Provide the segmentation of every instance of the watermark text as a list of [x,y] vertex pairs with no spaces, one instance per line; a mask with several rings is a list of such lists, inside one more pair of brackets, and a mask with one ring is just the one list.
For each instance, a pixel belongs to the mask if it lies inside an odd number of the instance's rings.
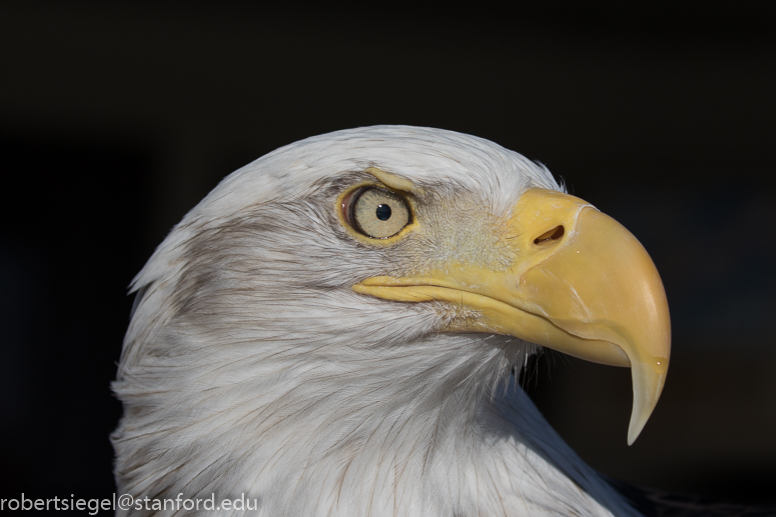
[[235,498],[217,499],[214,493],[207,497],[186,498],[181,492],[174,497],[166,498],[134,497],[129,494],[115,494],[110,498],[76,498],[72,493],[70,497],[36,498],[28,498],[23,492],[18,498],[0,499],[0,511],[6,510],[19,511],[79,511],[94,515],[101,511],[131,510],[142,511],[192,511],[203,510],[207,511],[236,510],[241,511],[258,509],[258,499],[246,497],[244,493]]

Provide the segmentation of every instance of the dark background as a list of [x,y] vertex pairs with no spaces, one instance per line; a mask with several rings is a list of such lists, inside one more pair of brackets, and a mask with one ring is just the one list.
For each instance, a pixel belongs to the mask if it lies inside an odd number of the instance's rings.
[[637,483],[743,501],[776,502],[776,341],[770,332],[776,312],[774,157],[776,106],[776,34],[768,3],[699,2],[646,4],[611,0],[592,2],[453,2],[333,6],[323,3],[267,8],[251,2],[3,2],[0,6],[0,176],[2,180],[0,254],[0,497],[109,497],[113,490],[109,436],[121,413],[109,391],[131,304],[125,288],[172,226],[228,172],[284,144],[332,130],[376,124],[409,124],[444,128],[485,137],[543,163],[568,182],[571,191],[618,219],[644,243],[662,273],[672,312],[675,345],[667,385],[653,417],[633,447],[625,445],[631,398],[629,371],[553,356],[540,360],[529,389],[550,421],[587,462],[609,475]]

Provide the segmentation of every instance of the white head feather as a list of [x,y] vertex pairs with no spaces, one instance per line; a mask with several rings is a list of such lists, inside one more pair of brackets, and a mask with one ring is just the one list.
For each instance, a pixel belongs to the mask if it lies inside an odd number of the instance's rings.
[[[465,261],[475,253],[491,253],[487,260],[508,260],[498,248],[488,251],[493,227],[528,187],[560,188],[545,167],[483,139],[435,129],[380,126],[321,135],[279,149],[228,176],[173,229],[132,284],[139,293],[114,387],[126,410],[114,437],[118,491],[138,496],[237,497],[258,498],[260,516],[359,516],[634,515],[633,510],[572,452],[550,428],[510,375],[513,364],[521,368],[536,346],[503,335],[436,333],[458,310],[440,303],[398,303],[357,294],[350,287],[365,278],[426,269],[453,256]],[[428,193],[423,210],[431,229],[423,236],[379,250],[356,241],[342,228],[334,209],[339,192],[364,179],[370,166],[409,179]]]

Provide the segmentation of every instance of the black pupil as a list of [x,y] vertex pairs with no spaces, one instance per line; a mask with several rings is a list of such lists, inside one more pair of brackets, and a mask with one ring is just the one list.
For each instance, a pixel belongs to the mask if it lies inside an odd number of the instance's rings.
[[391,217],[392,211],[389,205],[383,204],[379,204],[376,210],[376,216],[379,220],[384,221],[388,220]]

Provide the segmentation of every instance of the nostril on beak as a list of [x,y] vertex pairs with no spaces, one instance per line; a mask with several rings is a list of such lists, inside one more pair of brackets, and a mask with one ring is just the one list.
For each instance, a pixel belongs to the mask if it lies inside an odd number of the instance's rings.
[[550,243],[559,239],[564,235],[564,228],[562,225],[553,228],[546,232],[541,235],[534,240],[534,243],[538,245],[546,244]]

